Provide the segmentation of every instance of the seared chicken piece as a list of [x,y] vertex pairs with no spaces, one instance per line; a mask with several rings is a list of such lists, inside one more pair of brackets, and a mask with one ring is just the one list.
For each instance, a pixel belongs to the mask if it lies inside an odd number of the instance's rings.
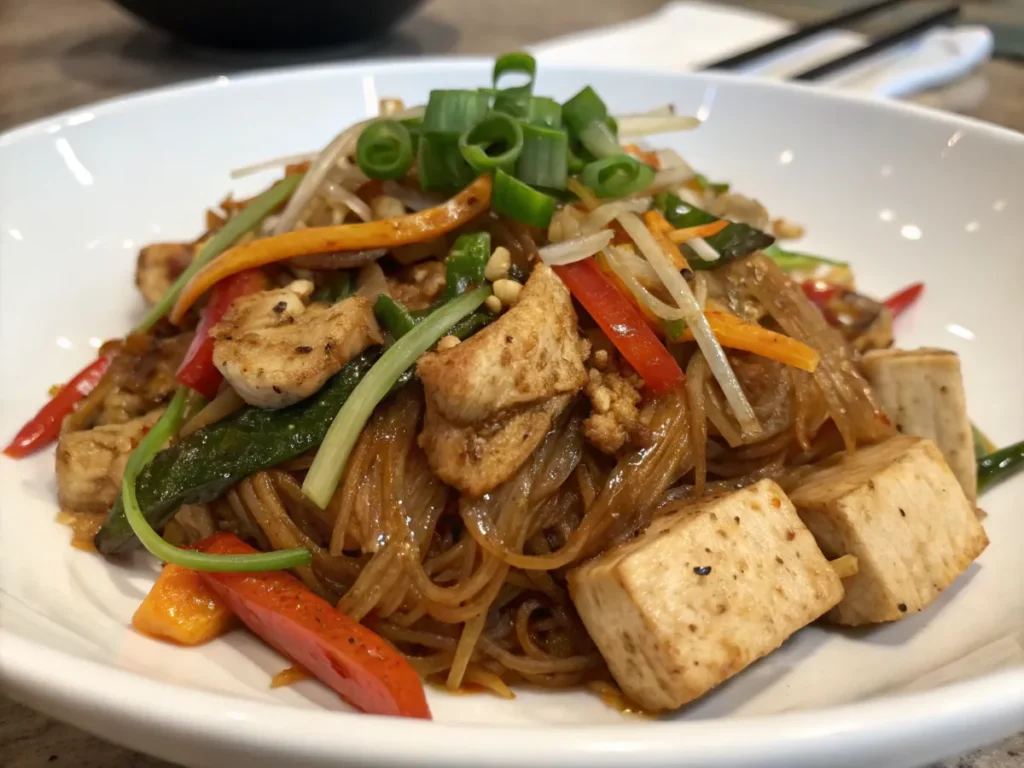
[[843,586],[781,488],[772,481],[763,480],[754,485],[722,495],[698,499],[685,509],[657,520],[639,538],[615,548],[569,573],[569,591],[582,619],[622,691],[647,710],[673,709],[693,700],[780,646],[790,635],[828,611],[843,598]]
[[790,495],[802,518],[815,537],[822,551],[831,559],[850,553],[858,558],[859,573],[845,582],[847,596],[828,616],[828,620],[847,625],[891,621],[923,609],[951,584],[987,546],[988,540],[974,510],[938,449],[931,441],[907,436],[898,436],[873,446],[860,448],[853,454],[840,454],[800,481]]
[[543,440],[552,425],[554,419],[570,401],[572,395],[559,395],[536,405],[508,412],[490,421],[486,421],[474,426],[459,426],[447,421],[437,410],[428,404],[419,443],[427,455],[431,469],[443,481],[469,496],[478,497],[494,488],[512,476]]
[[157,410],[141,418],[123,423],[106,425],[83,431],[63,433],[59,439],[56,452],[56,473],[59,501],[62,509],[72,512],[107,512],[120,492],[123,473],[128,457],[148,430],[161,415],[162,410]]
[[444,352],[426,354],[418,361],[417,370],[430,402],[446,420],[459,425],[470,426],[510,408],[531,404],[557,395],[578,392],[587,381],[580,340],[577,334],[577,321],[568,289],[547,265],[539,264],[534,270],[513,307],[494,323],[459,345]]
[[968,499],[976,500],[976,463],[971,425],[967,413],[964,389],[958,356],[951,351],[936,349],[903,350],[888,349],[869,352],[862,358],[861,367],[890,418],[901,433],[930,439],[934,442],[957,477]]
[[165,293],[170,286],[185,270],[192,263],[194,248],[190,243],[156,243],[140,249],[136,269],[136,284],[148,305],[154,305]]
[[248,403],[265,408],[279,408],[292,404],[313,394],[348,361],[373,344],[380,344],[383,339],[369,300],[358,295],[332,305],[315,303],[307,307],[303,302],[313,285],[306,281],[297,281],[288,287],[244,296],[235,301],[219,323],[211,329],[214,345],[213,361],[225,378]]

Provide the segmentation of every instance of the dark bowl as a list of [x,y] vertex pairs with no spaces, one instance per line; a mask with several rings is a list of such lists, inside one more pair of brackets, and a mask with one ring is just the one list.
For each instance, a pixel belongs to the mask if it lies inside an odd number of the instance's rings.
[[234,48],[291,49],[352,43],[379,37],[421,4],[422,0],[114,0],[121,6],[143,20],[187,42],[205,46]]

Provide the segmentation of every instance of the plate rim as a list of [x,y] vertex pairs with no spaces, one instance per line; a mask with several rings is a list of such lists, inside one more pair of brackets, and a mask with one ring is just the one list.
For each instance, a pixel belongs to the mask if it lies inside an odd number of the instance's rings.
[[[375,762],[434,763],[419,747],[449,736],[443,760],[450,765],[479,766],[483,747],[489,752],[488,765],[519,766],[527,762],[611,765],[624,755],[661,764],[752,764],[767,754],[801,763],[851,745],[863,760],[865,740],[882,755],[897,745],[927,748],[936,731],[969,727],[976,745],[1005,734],[1024,719],[1024,664],[919,693],[889,693],[858,702],[808,711],[690,721],[626,723],[615,725],[524,726],[487,723],[400,722],[405,738],[396,740],[394,719],[355,713],[289,707],[180,685],[31,643],[0,625],[0,680],[25,697],[104,712],[105,716],[157,730],[186,730],[194,739],[252,749],[251,728],[258,725],[260,746],[313,757],[360,755]],[[202,77],[109,98],[21,124],[0,133],[0,159],[20,142],[45,133],[55,124],[71,124],[86,112],[101,117],[157,101],[224,87],[253,87],[271,81],[392,72],[413,68],[443,73],[491,66],[492,58],[479,56],[397,57],[271,68],[255,71]],[[817,86],[723,73],[680,72],[661,68],[627,68],[551,62],[544,66],[571,73],[665,78],[802,92],[819,100],[851,102],[868,109],[975,131],[1016,151],[1024,148],[1024,133],[969,117],[857,93],[827,90]],[[338,753],[337,726],[358,722],[359,726],[345,732],[346,751]],[[296,739],[295,723],[301,724],[301,739]],[[240,720],[249,723],[249,729],[238,729]]]

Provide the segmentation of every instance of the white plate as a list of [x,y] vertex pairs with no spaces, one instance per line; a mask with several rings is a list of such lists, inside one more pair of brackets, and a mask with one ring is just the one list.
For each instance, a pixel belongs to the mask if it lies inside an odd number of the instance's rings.
[[[1024,626],[1024,516],[1019,513],[1024,477],[984,497],[991,545],[977,564],[927,611],[892,625],[856,632],[808,628],[775,653],[667,723],[624,718],[588,694],[521,691],[514,702],[429,691],[435,724],[345,714],[338,699],[314,682],[271,692],[268,679],[286,663],[241,631],[200,650],[177,649],[133,634],[128,622],[157,567],[143,556],[127,569],[68,547],[68,531],[57,525],[52,453],[24,462],[0,460],[0,646],[3,676],[13,694],[44,711],[131,747],[194,766],[217,766],[244,759],[249,766],[425,765],[592,766],[632,763],[686,766],[914,765],[992,740],[1024,725],[1024,668],[1012,665]],[[883,295],[919,278],[928,282],[924,300],[897,324],[902,344],[947,346],[962,355],[972,416],[1001,444],[1024,437],[1024,336],[1019,315],[1024,193],[1024,138],[989,126],[905,106],[871,102],[798,87],[730,78],[543,66],[538,90],[562,98],[592,83],[617,112],[640,111],[672,100],[681,112],[707,119],[702,130],[665,139],[697,166],[810,228],[805,248],[852,261],[866,291]],[[418,60],[293,70],[231,79],[224,77],[111,102],[39,122],[0,137],[0,436],[5,438],[43,402],[47,388],[89,361],[99,340],[121,334],[142,309],[132,281],[136,250],[149,240],[193,237],[202,227],[202,209],[229,189],[228,170],[271,156],[318,148],[343,126],[375,110],[378,96],[393,95],[420,104],[432,87],[478,87],[490,79],[487,60]],[[235,188],[244,195],[267,181],[260,177]],[[915,680],[928,690],[907,696],[904,689]],[[984,649],[959,666],[948,666],[974,649]]]

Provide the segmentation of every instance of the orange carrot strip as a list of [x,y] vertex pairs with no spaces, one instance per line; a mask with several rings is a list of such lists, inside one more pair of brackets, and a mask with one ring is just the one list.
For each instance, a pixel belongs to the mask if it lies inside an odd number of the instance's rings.
[[[795,339],[769,330],[726,313],[710,311],[706,311],[705,316],[717,340],[725,347],[749,352],[812,373],[816,368],[820,358],[819,352],[811,347]],[[686,328],[677,341],[693,341],[693,336],[691,328]]]
[[719,220],[707,224],[673,230],[668,233],[668,238],[675,243],[683,243],[695,238],[703,238],[710,237],[720,232],[728,226],[730,222],[726,220]]
[[669,257],[678,271],[689,269],[689,264],[676,243],[669,239],[667,233],[674,231],[671,225],[660,211],[653,209],[644,214],[644,222],[655,239]]
[[274,688],[289,686],[308,679],[315,679],[313,674],[300,665],[293,665],[282,670],[273,676],[269,687]]
[[650,166],[656,170],[660,170],[660,162],[657,153],[653,151],[644,150],[635,144],[627,144],[623,146],[623,151]]
[[132,621],[133,627],[140,632],[149,636],[187,646],[198,645],[212,640],[230,630],[236,624],[234,616],[227,604],[205,585],[197,572],[172,564],[167,564],[134,615]]
[[183,289],[170,313],[170,320],[177,325],[188,310],[205,292],[222,279],[242,271],[299,256],[400,246],[427,241],[444,235],[481,214],[488,208],[492,184],[490,176],[480,177],[454,197],[442,205],[393,219],[305,229],[252,241],[227,250],[196,273]]

